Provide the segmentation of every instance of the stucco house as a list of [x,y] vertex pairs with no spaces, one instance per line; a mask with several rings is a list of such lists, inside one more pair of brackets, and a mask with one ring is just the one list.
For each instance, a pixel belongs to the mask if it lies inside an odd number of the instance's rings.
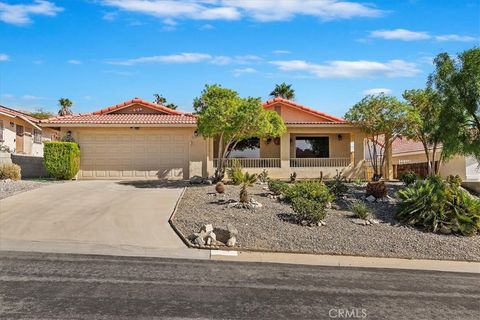
[[0,145],[2,152],[43,157],[43,142],[51,140],[55,138],[57,131],[50,128],[42,128],[39,124],[40,120],[22,112],[2,106],[0,106]]
[[[214,139],[205,139],[196,132],[196,115],[175,110],[137,98],[90,113],[50,118],[41,122],[41,127],[59,129],[62,136],[68,135],[80,144],[81,152],[81,164],[78,179],[131,179],[146,178],[187,179],[196,175],[206,177],[212,175],[218,160],[214,158]],[[287,178],[292,172],[296,172],[298,177],[314,178],[319,176],[332,177],[338,170],[350,177],[363,175],[364,147],[364,133],[341,119],[281,98],[275,98],[263,103],[264,107],[279,113],[287,126],[287,132],[277,139],[258,139],[258,144],[249,151],[232,151],[231,158],[236,157],[248,172],[260,172],[266,168],[272,177]]]
[[[426,167],[426,158],[423,146],[420,142],[414,141],[404,138],[400,138],[395,140],[392,146],[392,158],[394,177],[397,178],[402,171],[411,170],[409,169],[424,170],[422,167]],[[442,177],[446,177],[449,175],[458,175],[465,181],[480,181],[480,167],[478,161],[473,157],[458,155],[447,161],[440,164],[439,173]],[[437,151],[435,157],[436,161],[440,159],[441,151],[441,145]],[[429,154],[433,155],[432,149]]]

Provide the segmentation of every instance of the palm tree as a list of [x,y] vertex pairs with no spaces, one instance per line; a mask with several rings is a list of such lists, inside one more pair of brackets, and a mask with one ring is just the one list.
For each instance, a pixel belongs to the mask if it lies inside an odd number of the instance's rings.
[[177,105],[173,103],[168,103],[167,105],[167,101],[165,97],[164,97],[160,94],[154,94],[154,100],[153,102],[160,105],[164,106],[173,110],[177,109],[178,107]]
[[288,85],[284,82],[280,84],[276,84],[274,89],[270,94],[270,96],[274,97],[279,97],[290,100],[294,100],[295,98],[295,90],[293,89],[291,84]]
[[255,183],[257,179],[257,175],[255,174],[250,174],[246,171],[241,177],[240,181],[242,185],[240,192],[240,203],[245,204],[249,203],[250,201],[250,196],[248,192],[247,188],[251,186]]
[[59,109],[58,115],[61,116],[71,115],[72,113],[71,108],[73,104],[73,102],[67,98],[60,98],[58,101],[59,107],[60,105],[60,111]]

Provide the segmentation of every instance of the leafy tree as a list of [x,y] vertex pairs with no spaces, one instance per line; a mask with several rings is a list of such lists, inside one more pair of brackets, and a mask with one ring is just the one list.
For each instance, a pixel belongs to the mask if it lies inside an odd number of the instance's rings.
[[55,115],[51,112],[45,110],[41,108],[40,108],[33,112],[28,113],[33,117],[34,117],[38,119],[47,119],[54,116]]
[[255,137],[277,137],[286,132],[286,128],[280,116],[275,111],[268,111],[262,106],[260,98],[241,98],[238,93],[230,89],[223,88],[219,85],[206,85],[200,97],[194,98],[194,108],[198,114],[198,119],[197,124],[199,133],[208,138],[218,138],[218,153],[215,157],[219,159],[215,173],[215,179],[219,181],[224,178],[224,161],[230,150],[234,150],[239,141]]
[[280,97],[286,99],[291,100],[295,99],[295,90],[293,89],[291,84],[288,85],[284,82],[280,84],[276,84],[274,89],[270,94],[271,97]]
[[176,104],[172,103],[167,103],[166,97],[165,99],[161,94],[154,94],[154,100],[153,102],[160,105],[164,106],[173,110],[175,110],[179,107]]
[[441,100],[440,109],[441,126],[445,134],[443,141],[442,158],[447,159],[456,154],[472,155],[480,160],[480,48],[472,48],[461,53],[456,57],[452,57],[445,53],[441,53],[434,59],[435,71],[430,75],[428,83],[430,87],[436,89],[439,93]]
[[428,175],[438,174],[439,166],[435,166],[436,154],[444,135],[443,129],[441,125],[441,117],[440,98],[437,92],[433,91],[430,87],[426,89],[417,89],[407,90],[403,93],[403,97],[408,103],[407,115],[408,119],[408,127],[404,135],[410,139],[421,142],[423,146],[428,165]]
[[58,101],[59,107],[60,105],[60,110],[58,111],[58,115],[61,116],[71,115],[72,113],[71,108],[73,104],[73,103],[70,99],[66,98],[60,98]]
[[[378,95],[368,95],[350,109],[344,117],[347,121],[361,128],[367,135],[367,145],[374,172],[372,180],[377,181],[381,179],[382,175],[381,169],[384,167],[387,156],[394,140],[404,133],[406,125],[406,106],[394,97],[380,94]],[[387,163],[387,168],[389,167],[389,163]]]

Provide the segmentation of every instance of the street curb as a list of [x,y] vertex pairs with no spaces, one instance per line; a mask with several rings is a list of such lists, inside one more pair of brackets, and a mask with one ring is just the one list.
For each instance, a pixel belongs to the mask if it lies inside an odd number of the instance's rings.
[[358,256],[323,255],[311,254],[280,253],[266,252],[237,251],[237,254],[233,254],[229,251],[224,254],[220,252],[214,254],[210,254],[210,259],[214,260],[244,262],[256,262],[320,266],[341,267],[378,268],[434,271],[472,273],[480,274],[480,262],[455,261],[447,260],[433,260],[413,259],[391,258],[366,257]]

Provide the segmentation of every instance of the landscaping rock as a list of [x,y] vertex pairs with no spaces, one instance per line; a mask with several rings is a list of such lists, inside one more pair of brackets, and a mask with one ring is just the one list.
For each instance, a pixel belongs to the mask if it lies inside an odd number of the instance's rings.
[[230,237],[236,236],[238,235],[238,231],[232,224],[228,223],[227,225],[227,229],[230,235]]
[[374,202],[375,202],[376,198],[373,196],[371,195],[367,197],[366,196],[365,200],[371,203]]
[[205,244],[205,242],[203,238],[204,237],[198,236],[194,239],[194,244],[201,246],[204,246]]
[[206,241],[205,241],[207,245],[215,245],[216,243],[216,234],[212,231],[208,233],[206,237]]
[[372,224],[378,224],[381,222],[379,220],[375,219],[369,219],[368,221]]
[[211,224],[205,224],[207,225],[203,225],[201,229],[201,231],[205,232],[207,235],[208,233],[213,231],[213,225]]
[[234,236],[230,238],[229,238],[226,244],[229,247],[234,247],[236,244],[236,237]]
[[193,184],[203,184],[204,182],[204,178],[200,176],[197,175],[190,178],[190,183]]

